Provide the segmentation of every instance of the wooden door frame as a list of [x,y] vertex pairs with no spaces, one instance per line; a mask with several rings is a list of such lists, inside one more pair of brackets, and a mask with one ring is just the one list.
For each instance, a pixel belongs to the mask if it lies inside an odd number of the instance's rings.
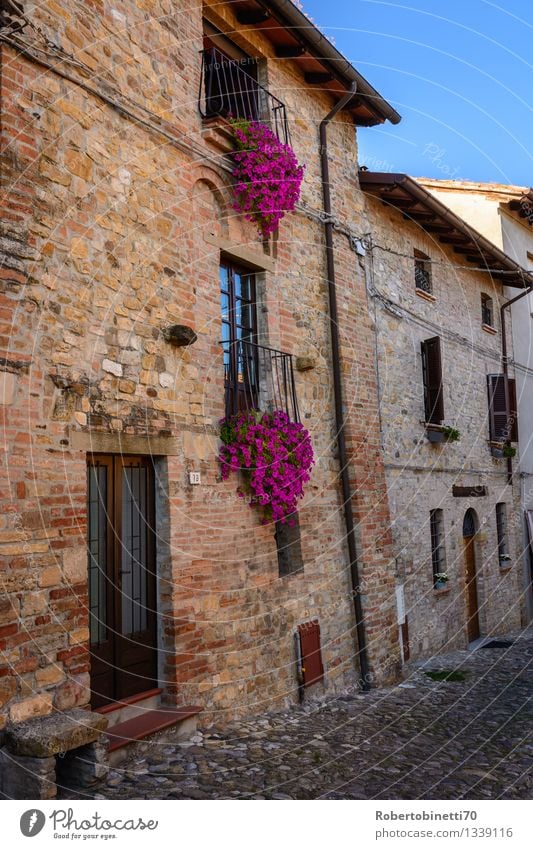
[[[463,535],[464,577],[465,597],[466,619],[467,639],[469,643],[473,642],[481,636],[479,595],[478,576],[477,527],[472,535]],[[468,579],[469,575],[468,558],[470,548],[473,565],[473,576],[470,582]],[[473,582],[473,593],[475,596],[475,613],[471,614],[470,603],[471,594],[470,587]],[[474,515],[477,521],[477,514],[473,511]],[[468,511],[468,509],[465,513],[465,518]]]
[[[108,473],[106,508],[107,527],[106,542],[107,572],[106,593],[106,624],[109,634],[109,649],[106,653],[106,659],[102,659],[91,650],[92,657],[90,674],[93,675],[93,663],[97,669],[107,663],[112,666],[112,684],[113,698],[121,698],[118,692],[125,683],[120,679],[127,676],[127,670],[117,664],[117,653],[123,652],[127,659],[127,644],[132,635],[122,635],[122,578],[121,573],[123,536],[122,521],[122,488],[120,484],[122,469],[131,466],[144,466],[148,472],[146,479],[146,568],[150,577],[147,583],[146,608],[147,614],[147,628],[142,632],[153,636],[153,647],[145,643],[148,653],[155,652],[153,666],[154,682],[157,687],[159,645],[157,623],[157,577],[156,573],[157,551],[155,532],[155,471],[152,457],[144,455],[107,454],[94,452],[87,454],[87,468],[96,464],[106,466]],[[97,702],[107,698],[104,694],[98,694]],[[152,689],[148,682],[146,689]]]

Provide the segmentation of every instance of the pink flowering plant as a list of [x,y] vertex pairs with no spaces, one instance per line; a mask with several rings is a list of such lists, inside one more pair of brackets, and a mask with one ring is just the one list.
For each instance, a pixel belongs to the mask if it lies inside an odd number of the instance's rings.
[[297,501],[303,497],[303,486],[309,480],[314,458],[309,432],[299,423],[292,421],[286,413],[280,410],[268,413],[245,411],[221,420],[221,436],[222,444],[219,455],[223,479],[227,479],[231,471],[242,471],[245,486],[239,490],[240,497],[251,496],[250,504],[261,509],[263,525],[271,521],[291,522],[290,517],[297,509]]
[[300,188],[304,173],[304,166],[300,166],[291,147],[280,142],[274,133],[264,123],[242,120],[232,120],[231,123],[236,150],[233,154],[234,167],[233,172],[235,197],[234,208],[241,213],[249,220],[255,223],[261,235],[265,238],[277,228],[279,222],[286,213],[293,210],[300,196]]

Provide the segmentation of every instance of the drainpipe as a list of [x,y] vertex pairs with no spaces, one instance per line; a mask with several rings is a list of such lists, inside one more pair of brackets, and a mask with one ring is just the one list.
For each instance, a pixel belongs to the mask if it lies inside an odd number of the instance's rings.
[[329,304],[329,319],[332,355],[335,414],[344,514],[350,565],[352,596],[354,608],[361,679],[361,686],[364,692],[370,689],[366,636],[361,598],[357,552],[348,468],[343,409],[343,394],[340,367],[340,353],[335,273],[335,261],[333,241],[333,223],[331,207],[331,189],[329,169],[327,127],[336,114],[345,107],[355,96],[357,85],[354,81],[349,91],[341,98],[320,124],[320,153],[322,177],[323,203],[325,215],[324,227],[326,252]]
[[[511,306],[518,301],[533,291],[533,284],[530,284],[523,292],[501,305],[500,310],[502,338],[502,364],[504,379],[504,389],[506,409],[509,415],[510,409],[509,381],[508,370],[507,339],[505,317],[504,310]],[[511,457],[507,457],[507,471],[508,485],[512,484],[513,465]],[[511,441],[507,439],[508,445]]]

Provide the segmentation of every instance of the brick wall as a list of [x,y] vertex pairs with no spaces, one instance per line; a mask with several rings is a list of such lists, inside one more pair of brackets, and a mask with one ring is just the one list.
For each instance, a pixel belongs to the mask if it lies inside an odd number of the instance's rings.
[[[89,703],[89,673],[86,552],[86,453],[104,444],[117,453],[129,438],[149,452],[151,439],[173,439],[174,452],[156,460],[161,680],[167,703],[199,702],[220,721],[230,714],[268,708],[297,698],[292,635],[298,622],[317,617],[321,624],[327,685],[333,690],[355,674],[353,615],[336,452],[322,224],[301,210],[284,219],[277,239],[264,247],[253,227],[232,211],[228,170],[219,134],[203,126],[197,107],[202,39],[201,4],[160,3],[48,3],[24,5],[43,31],[92,70],[90,75],[65,66],[77,84],[3,45],[2,52],[4,118],[3,135],[7,255],[2,271],[2,347],[5,352],[4,434],[6,449],[3,474],[0,546],[5,593],[0,634],[4,654],[0,698],[2,722]],[[221,245],[238,256],[245,250],[266,270],[259,276],[261,319],[270,346],[316,359],[316,368],[296,375],[302,422],[311,430],[317,461],[300,513],[305,572],[279,579],[274,533],[236,496],[237,479],[219,480],[217,423],[224,412],[218,272]],[[336,236],[341,317],[342,365],[348,415],[348,438],[372,670],[378,682],[394,676],[397,659],[387,497],[380,449],[373,334],[366,303],[364,274],[344,235]],[[301,201],[315,212],[321,209],[317,124],[332,106],[328,97],[305,88],[301,74],[289,61],[272,61],[272,47],[255,31],[235,35],[251,54],[267,59],[269,86],[287,101],[295,152],[307,166]],[[362,213],[361,193],[352,189],[356,168],[355,132],[344,115],[330,128],[335,210],[357,227]],[[189,349],[170,348],[160,330],[174,322],[194,326],[199,341]],[[220,24],[234,29],[230,8],[217,6]],[[188,486],[187,471],[201,470],[202,486]],[[24,38],[37,44],[38,36],[27,28]]]

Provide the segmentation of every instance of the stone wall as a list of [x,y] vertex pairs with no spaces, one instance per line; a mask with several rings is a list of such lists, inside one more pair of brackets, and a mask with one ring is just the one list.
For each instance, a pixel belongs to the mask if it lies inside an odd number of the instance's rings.
[[[59,68],[72,80],[46,67],[47,54],[24,55],[2,45],[4,181],[7,230],[2,280],[5,458],[0,541],[3,564],[1,722],[88,704],[90,683],[86,549],[86,454],[91,451],[156,453],[161,687],[168,703],[205,705],[204,719],[266,708],[297,698],[292,635],[299,621],[320,619],[327,686],[333,689],[355,673],[353,613],[336,457],[323,229],[316,216],[321,207],[317,123],[331,108],[330,98],[307,88],[292,63],[273,59],[270,45],[258,32],[239,32],[228,4],[212,14],[250,53],[266,60],[269,87],[286,99],[295,151],[307,167],[300,210],[284,219],[278,237],[264,246],[253,228],[232,211],[228,167],[220,134],[202,123],[197,107],[202,39],[201,4],[127,2],[24,4],[44,32],[91,71],[66,63]],[[300,513],[305,572],[279,579],[274,533],[236,496],[237,479],[219,480],[217,423],[224,411],[218,280],[220,249],[263,270],[258,276],[264,341],[275,348],[316,359],[315,369],[295,374],[302,421],[311,430],[317,461]],[[391,679],[397,666],[387,495],[381,458],[372,326],[366,304],[364,273],[344,236],[337,235],[336,244],[342,313],[342,367],[349,413],[348,435],[372,670],[377,681]],[[354,225],[362,218],[362,195],[352,190],[356,169],[355,132],[345,115],[330,128],[335,210]],[[174,322],[193,326],[199,340],[189,349],[170,348],[160,331]],[[202,486],[189,487],[187,472],[201,471]],[[39,48],[39,35],[27,27],[24,38]]]
[[[412,657],[467,645],[463,520],[468,507],[476,510],[479,526],[476,542],[477,580],[481,635],[502,633],[521,624],[519,480],[508,485],[506,460],[493,458],[490,449],[486,374],[501,374],[501,329],[499,325],[499,307],[506,299],[502,286],[487,274],[466,268],[459,255],[392,210],[369,197],[366,204],[374,243],[368,276],[375,319],[383,445],[395,547],[397,581],[404,587]],[[445,423],[460,430],[459,442],[430,444],[425,434],[421,342],[436,335],[441,338]],[[446,563],[449,581],[444,590],[434,590],[431,554],[430,509],[442,509],[445,529]],[[416,248],[432,258],[433,301],[415,293],[413,252]],[[497,542],[495,504],[504,502],[507,506],[511,561],[500,568]],[[480,304],[482,291],[494,299],[495,333],[482,328]],[[469,487],[486,486],[486,497],[453,497],[452,486]]]

